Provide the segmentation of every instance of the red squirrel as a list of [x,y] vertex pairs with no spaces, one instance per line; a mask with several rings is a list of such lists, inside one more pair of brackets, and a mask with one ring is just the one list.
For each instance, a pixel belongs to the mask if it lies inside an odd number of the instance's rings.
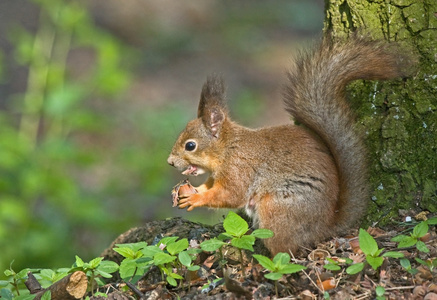
[[265,244],[273,255],[279,252],[296,252],[301,247],[309,247],[330,237],[343,232],[356,224],[365,213],[369,195],[369,187],[366,152],[362,134],[355,127],[354,115],[346,100],[346,85],[356,79],[385,80],[404,76],[399,55],[394,54],[387,43],[356,37],[346,41],[334,41],[326,36],[317,48],[301,54],[287,74],[288,79],[284,92],[285,109],[299,125],[292,124],[256,129],[243,127],[230,119],[225,97],[225,87],[222,79],[216,76],[208,77],[202,89],[196,119],[189,122],[176,141],[167,162],[187,175],[209,174],[208,180],[197,188],[198,193],[179,200],[178,206],[190,211],[197,207],[228,208],[244,208],[259,228],[266,228],[274,231],[274,237],[265,240]]

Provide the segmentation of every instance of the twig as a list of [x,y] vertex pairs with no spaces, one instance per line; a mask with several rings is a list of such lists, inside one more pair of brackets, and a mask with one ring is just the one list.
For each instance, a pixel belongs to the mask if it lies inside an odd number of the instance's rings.
[[[305,270],[302,270],[302,271],[310,281],[318,290],[319,292],[323,294],[324,292],[325,291],[321,289],[311,278]],[[294,262],[296,260],[292,252],[290,251],[289,251],[291,256]]]
[[141,298],[139,299],[145,299],[145,295],[139,290],[137,288],[135,285],[128,281],[125,282],[128,287],[136,294]]

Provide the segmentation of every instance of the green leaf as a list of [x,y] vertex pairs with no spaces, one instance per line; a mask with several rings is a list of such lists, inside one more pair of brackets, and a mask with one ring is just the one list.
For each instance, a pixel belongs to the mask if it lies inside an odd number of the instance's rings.
[[341,269],[342,268],[338,265],[334,264],[330,263],[332,264],[325,264],[324,267],[325,269],[333,271],[337,271]]
[[350,266],[346,269],[346,273],[351,275],[356,274],[362,271],[364,267],[364,263],[358,263]]
[[262,255],[256,254],[253,255],[253,256],[262,266],[270,271],[275,271],[276,269],[275,264],[267,257]]
[[96,258],[95,258],[89,262],[90,268],[93,269],[97,268],[100,263],[103,259],[103,257],[98,257]]
[[377,296],[382,297],[384,295],[385,291],[384,287],[380,286],[377,286],[375,290]]
[[157,265],[163,265],[174,261],[177,258],[174,256],[172,256],[166,253],[156,253],[154,256],[154,264]]
[[212,252],[213,252],[217,250],[225,244],[227,244],[226,243],[222,241],[215,238],[212,239],[203,241],[200,245],[200,246],[203,251]]
[[250,234],[257,238],[264,239],[269,238],[274,236],[274,232],[268,229],[256,229]]
[[401,266],[408,270],[411,269],[411,264],[409,260],[405,258],[401,258],[403,259],[400,259],[400,262]]
[[273,263],[275,264],[276,268],[278,268],[287,264],[290,262],[290,256],[288,253],[284,253],[280,252],[281,253],[277,253],[273,259]]
[[420,251],[425,253],[429,253],[430,251],[424,242],[423,242],[419,240],[416,244],[416,248]]
[[190,271],[196,271],[200,269],[200,266],[196,265],[192,265],[194,266],[189,266],[187,269]]
[[399,248],[411,247],[417,243],[417,239],[411,236],[407,236],[399,242],[398,247]]
[[124,281],[129,281],[129,280],[134,274],[137,268],[137,264],[134,259],[126,258],[121,262],[119,270],[120,276]]
[[162,238],[158,244],[158,246],[162,244],[167,246],[168,245],[176,241],[179,237],[175,236],[168,236],[170,237],[166,237]]
[[6,280],[0,280],[0,287],[4,287],[8,286],[10,282]]
[[225,232],[224,233],[220,233],[218,237],[217,238],[222,241],[228,240],[233,238],[233,236],[232,235]]
[[119,248],[113,248],[113,250],[123,256],[123,257],[133,259],[138,258],[138,252],[134,251],[132,248],[128,247],[121,247]]
[[55,276],[55,272],[53,270],[49,269],[44,269],[40,271],[40,275],[42,278],[43,279],[50,281],[54,282],[53,281],[53,277]]
[[302,265],[289,263],[289,264],[286,265],[279,268],[279,272],[283,274],[291,274],[299,272],[307,268],[303,266]]
[[428,223],[424,221],[423,221],[419,223],[419,224],[414,227],[412,235],[417,238],[423,237],[428,232],[429,228]]
[[437,225],[437,217],[432,217],[434,218],[431,218],[426,221],[428,224],[429,225]]
[[140,250],[140,251],[143,255],[145,257],[153,258],[156,253],[164,252],[157,246],[148,246]]
[[184,279],[182,276],[176,273],[169,273],[168,276],[169,276],[176,279]]
[[360,247],[364,254],[369,255],[375,255],[378,250],[378,246],[376,242],[372,236],[366,231],[364,229],[360,228],[359,235],[359,243]]
[[394,251],[389,251],[387,252],[382,255],[383,257],[400,258],[404,257],[404,254],[400,252]]
[[225,231],[235,237],[240,237],[244,235],[249,229],[247,222],[237,214],[235,212],[231,211],[230,211],[224,221],[223,224]]
[[169,284],[173,286],[177,286],[177,282],[173,277],[167,276],[166,275],[166,279]]
[[97,269],[96,271],[95,269],[95,272],[105,278],[112,278],[112,275],[109,273],[102,270]]
[[182,265],[189,267],[191,265],[192,261],[191,257],[190,256],[187,252],[188,251],[183,251],[178,254],[178,258]]
[[130,243],[121,244],[117,244],[114,246],[121,248],[129,248],[133,250],[135,252],[145,248],[148,245],[147,242],[142,241],[144,242]]
[[239,238],[233,238],[231,241],[231,245],[238,248],[243,249],[249,250],[253,252],[254,251],[253,246],[253,245],[255,241],[255,237],[250,235],[244,235]]
[[278,280],[284,275],[281,273],[272,272],[274,273],[269,273],[264,275],[265,278],[272,280]]
[[17,300],[32,300],[37,296],[35,295],[20,295],[22,296],[15,297],[12,299]]
[[107,273],[113,273],[117,271],[118,271],[119,267],[120,266],[116,263],[112,261],[109,261],[105,260],[101,262],[98,268],[99,271],[103,271]]
[[407,235],[400,235],[393,237],[391,240],[391,241],[396,242],[400,242],[404,239],[408,237]]
[[384,260],[384,258],[382,257],[374,257],[370,255],[367,255],[366,258],[367,261],[374,270],[377,270],[382,264]]
[[82,267],[84,266],[84,262],[80,257],[76,255],[75,258],[76,258],[76,262],[75,262],[77,267]]
[[11,290],[5,288],[1,288],[3,289],[0,289],[0,297],[1,299],[12,300],[14,299],[14,296],[12,292],[11,291]]
[[171,255],[175,255],[180,252],[188,248],[189,244],[188,240],[185,238],[183,239],[182,239],[173,243],[168,244],[166,249]]
[[425,261],[421,259],[416,257],[415,260],[419,263],[423,265],[428,266],[428,263]]

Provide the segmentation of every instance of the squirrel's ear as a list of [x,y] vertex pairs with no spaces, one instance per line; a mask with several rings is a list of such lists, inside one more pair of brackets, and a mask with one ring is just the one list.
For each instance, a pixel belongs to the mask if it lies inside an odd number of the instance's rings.
[[211,135],[217,138],[218,137],[223,123],[226,118],[227,114],[227,108],[225,100],[225,89],[223,81],[220,77],[216,76],[208,76],[207,80],[203,86],[200,99],[198,110],[198,118],[201,118],[204,124],[210,131]]

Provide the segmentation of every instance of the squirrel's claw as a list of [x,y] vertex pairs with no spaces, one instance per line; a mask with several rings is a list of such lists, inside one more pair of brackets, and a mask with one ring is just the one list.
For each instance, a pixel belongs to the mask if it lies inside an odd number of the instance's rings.
[[189,197],[179,199],[178,204],[178,208],[182,209],[187,208],[187,211],[191,211],[196,207],[202,206],[201,205],[199,199],[200,201],[200,199],[198,194],[194,194]]

